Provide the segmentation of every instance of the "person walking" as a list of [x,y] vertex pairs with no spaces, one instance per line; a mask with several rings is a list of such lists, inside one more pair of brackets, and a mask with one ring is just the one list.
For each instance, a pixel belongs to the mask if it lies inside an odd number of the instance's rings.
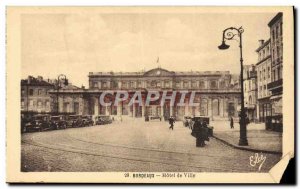
[[233,129],[234,129],[234,124],[232,116],[230,119],[230,128]]
[[171,116],[169,119],[169,123],[170,125],[169,129],[172,129],[173,131],[175,119]]

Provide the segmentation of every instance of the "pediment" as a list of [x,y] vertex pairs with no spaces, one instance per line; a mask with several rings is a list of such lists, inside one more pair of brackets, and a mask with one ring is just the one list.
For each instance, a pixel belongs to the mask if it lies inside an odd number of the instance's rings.
[[151,70],[150,70],[144,73],[144,76],[156,77],[159,76],[173,76],[174,74],[175,73],[161,68],[156,68]]

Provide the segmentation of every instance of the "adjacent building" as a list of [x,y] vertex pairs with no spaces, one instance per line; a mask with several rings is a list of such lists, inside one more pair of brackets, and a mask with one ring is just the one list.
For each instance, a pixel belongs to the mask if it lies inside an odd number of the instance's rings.
[[271,41],[270,39],[271,59],[271,70],[272,72],[271,77],[271,81],[268,85],[268,88],[271,92],[271,96],[270,98],[272,106],[272,115],[282,117],[282,98],[283,82],[282,78],[283,62],[283,38],[282,23],[283,25],[282,17],[283,15],[280,11],[268,24],[268,25],[270,29]]
[[257,112],[256,114],[257,108],[257,74],[255,65],[245,65],[243,69],[244,73],[243,75],[244,77],[244,103],[245,109],[250,121],[256,121],[257,119]]
[[265,122],[267,116],[271,116],[271,105],[270,100],[271,92],[268,88],[268,84],[271,83],[271,71],[272,67],[271,62],[271,54],[270,43],[270,39],[266,40],[267,41],[261,40],[259,42],[259,46],[256,50],[256,51],[258,55],[258,62],[256,63],[257,81],[257,93],[258,107],[257,105],[258,120],[261,122]]
[[53,110],[53,100],[49,93],[50,90],[54,89],[54,85],[49,82],[44,80],[43,77],[39,76],[36,78],[32,76],[28,76],[28,78],[26,79],[21,80],[21,111],[28,112],[41,112],[39,113],[45,112],[45,113],[54,111]]

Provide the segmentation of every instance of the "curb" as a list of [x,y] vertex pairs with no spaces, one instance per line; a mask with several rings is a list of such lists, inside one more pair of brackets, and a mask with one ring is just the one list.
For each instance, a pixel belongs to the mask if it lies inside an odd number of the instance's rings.
[[228,142],[223,139],[220,138],[213,135],[212,137],[218,140],[227,145],[236,149],[244,150],[253,152],[264,153],[274,154],[278,154],[282,155],[282,152],[275,151],[263,150],[257,149],[246,147],[235,145]]

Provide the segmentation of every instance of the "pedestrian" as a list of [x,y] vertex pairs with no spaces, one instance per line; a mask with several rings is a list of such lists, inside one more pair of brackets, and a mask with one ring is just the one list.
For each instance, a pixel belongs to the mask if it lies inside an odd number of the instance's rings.
[[170,125],[169,129],[172,129],[173,131],[175,119],[171,116],[169,119],[169,123]]
[[232,116],[230,119],[230,128],[233,129],[234,129],[234,124]]
[[191,135],[195,137],[196,139],[196,147],[201,147],[203,142],[202,143],[201,136],[201,124],[199,120],[195,120],[193,123],[193,127]]

